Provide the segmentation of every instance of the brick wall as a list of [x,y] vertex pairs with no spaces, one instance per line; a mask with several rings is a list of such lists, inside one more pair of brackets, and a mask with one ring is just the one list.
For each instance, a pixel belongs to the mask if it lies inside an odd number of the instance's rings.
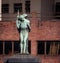
[[[39,22],[40,24],[33,23],[34,19],[32,22],[31,28],[32,28],[30,35],[30,39],[33,40],[31,39],[38,40],[60,40],[60,31],[59,26],[60,28],[60,22],[58,21],[47,21],[43,22],[45,21]],[[36,21],[35,20],[35,22],[36,22]],[[38,21],[37,20],[37,22],[38,22]],[[38,25],[40,26],[37,26]]]
[[[39,22],[41,24],[37,24],[35,23],[39,21],[32,20],[31,23],[31,32],[29,34],[29,39],[32,40],[60,40],[60,22],[58,21],[47,21],[43,22],[45,21]],[[15,21],[11,22],[0,22],[0,40],[18,40],[19,38],[19,34],[16,26]],[[40,26],[37,26],[38,25]]]
[[18,40],[19,39],[19,35],[14,21],[12,22],[0,22],[0,40]]
[[[46,21],[38,22],[38,19],[37,21],[34,17],[34,19],[31,19],[31,32],[29,34],[29,40],[31,40],[31,53],[32,55],[36,55],[37,53],[37,40],[60,40],[60,21]],[[0,40],[19,40],[19,35],[16,25],[15,21],[7,22],[2,22],[4,21],[0,22]]]
[[[31,18],[31,32],[29,34],[29,40],[31,40],[31,53],[32,55],[36,55],[37,53],[37,44],[36,40],[60,40],[60,21],[52,20],[54,21],[44,21],[40,22],[42,21],[38,22],[38,20],[34,18]],[[4,21],[0,22],[0,40],[19,40],[19,34],[17,30],[15,21],[7,22],[2,22]],[[42,63],[59,63],[60,62],[59,59],[56,59],[51,57],[49,58],[50,57],[45,58],[47,57],[43,58],[42,59]],[[46,59],[48,58],[48,60]]]
[[60,57],[46,57],[42,58],[42,61],[40,62],[45,63],[60,63],[59,58]]

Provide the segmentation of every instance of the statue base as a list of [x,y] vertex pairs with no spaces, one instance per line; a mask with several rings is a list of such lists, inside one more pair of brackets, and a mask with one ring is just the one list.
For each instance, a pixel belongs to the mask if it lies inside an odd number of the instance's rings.
[[4,63],[40,63],[39,59],[28,54],[17,54],[10,57],[6,58],[5,59]]

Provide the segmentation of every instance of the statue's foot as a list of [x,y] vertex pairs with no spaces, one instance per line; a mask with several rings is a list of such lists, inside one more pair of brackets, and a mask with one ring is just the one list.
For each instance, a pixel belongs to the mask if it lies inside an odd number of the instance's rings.
[[21,52],[23,53],[19,53],[25,55],[27,53]]
[[26,52],[26,54],[29,54],[29,52]]
[[20,54],[23,54],[23,52],[20,52]]
[[23,54],[29,54],[29,52],[22,52],[24,53],[20,53]]

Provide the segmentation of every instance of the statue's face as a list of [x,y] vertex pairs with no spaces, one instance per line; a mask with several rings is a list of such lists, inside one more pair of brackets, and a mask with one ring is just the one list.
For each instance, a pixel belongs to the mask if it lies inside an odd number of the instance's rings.
[[24,20],[22,18],[18,18],[19,21],[23,22]]
[[29,17],[27,16],[24,18],[27,19]]
[[23,22],[25,20],[22,19],[19,21]]

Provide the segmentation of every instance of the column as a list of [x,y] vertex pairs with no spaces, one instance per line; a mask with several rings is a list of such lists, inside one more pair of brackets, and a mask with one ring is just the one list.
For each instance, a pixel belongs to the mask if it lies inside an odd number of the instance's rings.
[[2,8],[2,0],[0,0],[0,21],[2,20],[2,11],[1,10],[2,10],[1,6]]
[[35,56],[37,55],[37,44],[36,40],[32,40],[31,43],[31,54]]
[[14,54],[14,42],[12,40],[12,54]]
[[57,56],[59,51],[60,46],[58,42],[57,47]]
[[46,42],[44,44],[45,46],[44,48],[45,52],[45,56],[46,54]]

